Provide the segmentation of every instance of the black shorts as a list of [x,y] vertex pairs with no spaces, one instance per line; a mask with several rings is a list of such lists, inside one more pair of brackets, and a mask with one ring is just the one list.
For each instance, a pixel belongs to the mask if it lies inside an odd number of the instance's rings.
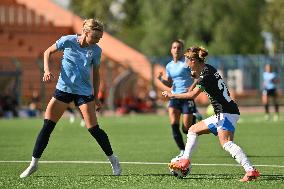
[[272,96],[270,97],[275,97],[276,95],[276,89],[264,89],[263,91],[263,95]]
[[74,101],[75,106],[79,106],[83,104],[85,104],[94,100],[94,95],[90,95],[88,96],[75,94],[64,92],[60,90],[56,89],[53,95],[53,97],[60,101],[61,101],[68,104],[73,101]]
[[168,107],[172,107],[173,108],[178,109],[180,110],[182,114],[191,114],[196,113],[196,106],[194,100],[182,99],[170,99],[169,102]]

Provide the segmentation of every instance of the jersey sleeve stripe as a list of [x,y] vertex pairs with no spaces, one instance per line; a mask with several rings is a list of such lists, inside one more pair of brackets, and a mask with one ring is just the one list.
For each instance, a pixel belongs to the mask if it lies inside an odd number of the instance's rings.
[[205,90],[205,88],[204,87],[200,85],[197,85],[195,86],[203,90],[204,92]]

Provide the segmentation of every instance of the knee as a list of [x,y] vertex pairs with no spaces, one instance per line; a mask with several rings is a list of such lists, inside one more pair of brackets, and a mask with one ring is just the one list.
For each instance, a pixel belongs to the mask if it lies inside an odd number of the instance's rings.
[[231,141],[219,141],[222,148],[226,150],[227,148],[231,146],[233,142]]
[[92,125],[92,126],[87,129],[89,130],[96,130],[100,129],[99,125],[97,123],[96,125]]
[[188,133],[193,133],[197,134],[197,132],[195,128],[193,127],[191,127],[188,129]]
[[89,128],[87,129],[95,127],[99,127],[99,123],[95,120],[91,120],[83,119],[85,123],[86,128]]
[[171,115],[170,118],[170,123],[171,125],[175,125],[178,124],[178,126],[180,122],[180,118],[179,117],[175,115]]
[[228,151],[228,149],[232,147],[233,143],[232,141],[227,141],[223,143],[221,141],[220,143],[221,145],[224,150]]
[[191,137],[195,138],[199,135],[198,134],[189,130],[188,129],[187,138],[193,138]]
[[179,120],[175,119],[170,119],[170,124],[172,125],[179,124]]
[[176,123],[172,123],[174,124],[171,124],[172,129],[179,129],[180,124]]

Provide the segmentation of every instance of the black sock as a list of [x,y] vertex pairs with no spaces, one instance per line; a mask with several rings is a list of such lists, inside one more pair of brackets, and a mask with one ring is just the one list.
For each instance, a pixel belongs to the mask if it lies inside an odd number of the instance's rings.
[[193,115],[192,122],[191,126],[195,124],[196,124],[197,120],[196,115]]
[[183,123],[182,128],[182,130],[184,134],[188,134],[188,129]]
[[88,129],[88,130],[90,133],[96,140],[106,155],[109,156],[113,154],[112,148],[108,137],[104,130],[100,129],[99,126],[100,125],[97,125],[93,127]]
[[44,119],[44,123],[42,128],[39,134],[38,135],[34,148],[33,153],[33,157],[36,158],[40,158],[42,154],[48,143],[50,135],[55,127],[56,123],[50,120],[46,119]]
[[269,105],[267,104],[265,104],[265,113],[268,114],[269,114]]
[[278,115],[279,113],[279,104],[276,103],[275,106],[275,111]]
[[183,139],[179,128],[179,124],[173,124],[171,125],[172,129],[172,134],[175,141],[180,150],[184,150],[185,149],[185,145]]

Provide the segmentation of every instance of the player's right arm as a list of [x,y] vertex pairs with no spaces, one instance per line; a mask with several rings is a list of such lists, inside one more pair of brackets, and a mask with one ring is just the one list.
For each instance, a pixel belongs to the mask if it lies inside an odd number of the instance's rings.
[[195,99],[203,90],[203,89],[196,87],[194,90],[186,92],[187,93],[173,94],[172,93],[167,91],[163,91],[162,94],[165,98],[169,98],[182,99]]
[[51,72],[50,69],[49,64],[50,66],[50,58],[51,54],[52,54],[57,51],[58,51],[57,48],[56,44],[54,44],[48,48],[44,53],[44,72],[43,81],[46,82],[50,82],[54,77]]
[[158,76],[157,79],[166,86],[170,88],[172,87],[172,79],[168,77],[165,79],[163,77],[163,72],[161,71]]

